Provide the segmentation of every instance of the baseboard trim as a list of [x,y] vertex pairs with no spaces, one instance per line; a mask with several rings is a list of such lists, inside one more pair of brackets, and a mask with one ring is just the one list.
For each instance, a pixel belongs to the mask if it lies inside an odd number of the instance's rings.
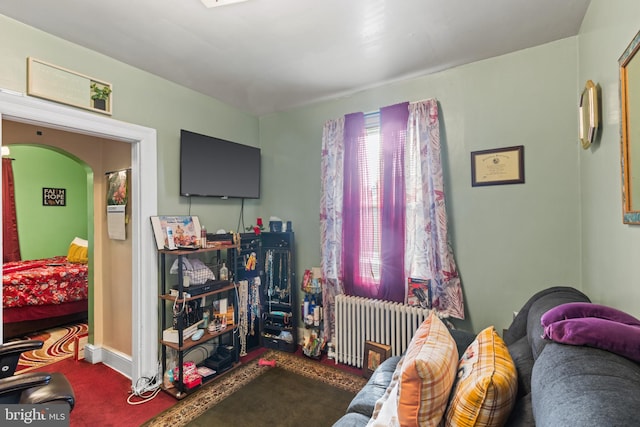
[[117,350],[106,347],[98,347],[88,343],[85,347],[85,359],[92,364],[101,363],[117,371],[126,377],[130,379],[132,378],[132,361],[131,357]]
[[86,344],[84,350],[85,360],[93,364],[100,363],[102,360],[102,347],[97,347],[91,344]]

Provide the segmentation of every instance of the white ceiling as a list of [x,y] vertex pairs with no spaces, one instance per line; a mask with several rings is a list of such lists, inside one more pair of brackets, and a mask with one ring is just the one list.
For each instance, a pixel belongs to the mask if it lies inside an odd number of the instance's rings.
[[250,113],[260,115],[349,94],[388,82],[432,73],[460,65],[565,38],[577,34],[590,0],[256,0],[208,9],[198,0],[5,0],[0,2],[0,13],[32,26],[203,93]]

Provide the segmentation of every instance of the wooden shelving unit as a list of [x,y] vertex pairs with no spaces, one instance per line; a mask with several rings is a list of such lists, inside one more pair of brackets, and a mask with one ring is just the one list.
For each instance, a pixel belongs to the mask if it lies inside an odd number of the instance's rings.
[[[222,252],[226,251],[226,261],[235,278],[237,269],[235,252],[239,249],[238,245],[222,243],[195,250],[159,250],[161,291],[158,296],[161,301],[161,321],[159,342],[162,350],[162,368],[163,374],[167,369],[167,349],[175,350],[177,354],[177,366],[182,367],[184,362],[184,353],[191,349],[217,339],[220,346],[221,339],[228,336],[234,349],[233,353],[232,364],[230,368],[202,380],[202,384],[213,381],[239,365],[238,339],[237,335],[238,305],[236,287],[235,283],[231,281],[217,288],[195,296],[183,297],[190,288],[184,287],[183,281],[182,258],[214,252],[218,261],[222,259]],[[167,312],[171,311],[169,303],[181,305],[187,304],[192,301],[225,298],[233,302],[234,321],[223,329],[212,333],[205,330],[203,336],[197,340],[184,336],[184,328],[178,327],[178,342],[163,340],[163,330],[167,328],[168,320]],[[178,376],[174,382],[174,387],[168,388],[163,385],[161,389],[178,399],[182,399],[202,386],[196,386],[190,389],[183,383],[183,369],[178,369]],[[170,295],[167,275],[168,259],[178,259],[177,296]]]

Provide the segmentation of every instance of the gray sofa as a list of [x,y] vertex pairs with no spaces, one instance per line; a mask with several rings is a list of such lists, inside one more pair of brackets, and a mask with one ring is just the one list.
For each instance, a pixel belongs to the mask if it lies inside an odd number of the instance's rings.
[[[373,412],[376,401],[384,394],[395,370],[397,364],[401,357],[397,356],[388,359],[381,363],[379,367],[374,371],[367,383],[353,399],[347,409],[346,414],[335,423],[333,427],[357,427],[366,426]],[[469,332],[458,330],[449,330],[456,344],[459,356],[460,358],[466,349],[475,339],[475,335]]]
[[[543,338],[543,328],[539,318],[549,309],[568,302],[590,302],[589,298],[578,290],[568,287],[552,287],[539,292],[532,296],[520,310],[510,326],[504,333],[504,339],[518,371],[518,391],[516,403],[506,425],[515,427],[532,426],[550,427],[599,426],[640,426],[640,364],[610,352],[590,347],[559,344]],[[400,357],[393,357],[382,363],[347,408],[346,414],[335,423],[333,427],[347,427],[366,426],[371,416],[376,401],[385,391]],[[460,356],[475,336],[467,332],[452,330]]]

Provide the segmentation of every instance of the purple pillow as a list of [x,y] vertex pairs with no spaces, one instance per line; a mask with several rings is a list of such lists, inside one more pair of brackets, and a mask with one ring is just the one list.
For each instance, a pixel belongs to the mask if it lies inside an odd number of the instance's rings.
[[606,319],[595,317],[584,317],[557,321],[545,327],[543,337],[564,344],[589,346],[609,351],[628,358],[636,362],[640,362],[640,326],[621,323]]
[[555,322],[568,319],[589,317],[605,319],[624,324],[631,325],[640,326],[640,320],[624,312],[611,307],[591,303],[581,302],[573,302],[559,305],[547,311],[541,318],[542,327],[545,327]]

